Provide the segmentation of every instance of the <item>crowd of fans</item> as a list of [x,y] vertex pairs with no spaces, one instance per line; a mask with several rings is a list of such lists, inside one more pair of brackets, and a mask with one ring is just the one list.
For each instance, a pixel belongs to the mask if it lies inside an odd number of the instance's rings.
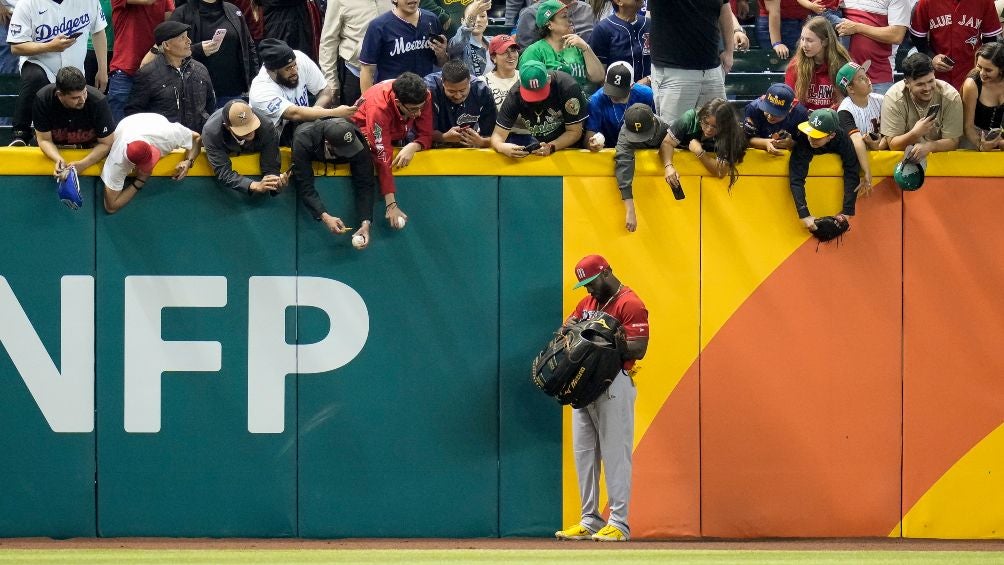
[[[328,0],[326,5],[310,0],[111,0],[110,10],[93,0],[0,0],[11,55],[18,57],[21,83],[13,119],[15,146],[35,144],[54,162],[57,179],[103,160],[104,204],[109,213],[118,211],[142,190],[161,155],[181,148],[187,152],[173,178],[183,180],[203,146],[220,185],[249,195],[276,194],[292,182],[310,214],[334,233],[348,233],[346,222],[328,212],[313,185],[313,159],[350,165],[358,225],[351,242],[360,250],[368,245],[376,191],[383,197],[386,218],[392,228],[403,229],[408,218],[397,198],[393,170],[408,166],[417,152],[438,147],[490,148],[510,158],[545,157],[567,148],[614,149],[615,175],[626,207],[625,228],[638,227],[631,186],[636,148],[657,148],[675,197],[686,197],[673,161],[674,151],[691,151],[712,175],[736,182],[747,147],[790,158],[791,189],[799,217],[814,229],[804,198],[805,175],[813,154],[837,152],[844,162],[846,196],[841,215],[853,216],[856,196],[872,189],[867,150],[904,150],[907,159],[921,164],[928,153],[965,147],[985,152],[1004,148],[1000,130],[1004,114],[1004,49],[1000,44],[1000,8],[991,0],[761,0],[759,15],[749,14],[746,0],[681,0],[648,3],[642,0],[505,0],[505,15],[512,34],[487,35],[492,0]],[[760,44],[789,62],[784,83],[774,84],[741,115],[725,97],[725,77],[732,67],[734,50],[750,46],[737,17],[754,17]],[[259,153],[262,177],[254,181],[232,170],[231,156]],[[917,48],[901,64],[902,81],[894,82],[894,47],[909,36]],[[66,146],[91,149],[84,159],[67,163],[59,151]],[[292,147],[293,169],[280,172],[279,146]],[[115,41],[110,59],[106,29],[109,10]],[[90,81],[85,74],[89,54],[94,58]]]

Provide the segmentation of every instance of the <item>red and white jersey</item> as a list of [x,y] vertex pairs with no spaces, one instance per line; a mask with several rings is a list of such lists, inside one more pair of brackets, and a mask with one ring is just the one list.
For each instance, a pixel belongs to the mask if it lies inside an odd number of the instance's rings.
[[954,60],[955,64],[951,71],[944,73],[936,73],[936,77],[947,82],[961,92],[963,81],[975,65],[975,53],[987,39],[1000,35],[1002,28],[993,0],[919,0],[915,8],[910,26],[911,34],[921,38],[926,37],[931,50],[935,53],[945,55]]
[[[598,312],[603,312],[612,316],[621,322],[627,340],[648,339],[649,333],[648,311],[641,299],[629,288],[624,286],[615,297],[602,307],[593,296],[589,295],[581,299],[570,317],[578,320],[591,318],[596,316]],[[626,360],[622,367],[627,370],[634,366],[635,360]]]
[[[875,27],[899,26],[909,28],[911,13],[911,0],[844,0],[844,18]],[[860,34],[851,35],[850,52],[852,60],[860,64],[867,60],[873,61],[867,74],[873,83],[887,83],[893,81],[892,58],[894,45],[877,41]]]

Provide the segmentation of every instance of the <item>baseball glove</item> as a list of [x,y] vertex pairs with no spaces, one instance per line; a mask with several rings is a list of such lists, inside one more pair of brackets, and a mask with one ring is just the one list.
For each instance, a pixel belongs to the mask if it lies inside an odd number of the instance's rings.
[[850,225],[845,216],[827,216],[814,219],[815,229],[810,233],[821,242],[825,242],[830,241],[841,236],[850,229]]
[[582,408],[590,404],[606,390],[616,377],[622,366],[622,357],[618,346],[620,325],[616,318],[601,312],[597,317],[576,322],[557,334],[537,356],[532,365],[532,380],[535,385],[563,405],[570,404],[575,408]]

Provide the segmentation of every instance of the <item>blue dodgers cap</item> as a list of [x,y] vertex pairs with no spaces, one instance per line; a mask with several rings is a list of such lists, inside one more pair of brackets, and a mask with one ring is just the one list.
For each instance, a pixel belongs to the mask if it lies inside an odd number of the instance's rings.
[[782,83],[775,83],[770,86],[765,95],[759,98],[758,103],[758,107],[762,110],[776,117],[785,117],[790,111],[795,98],[795,94],[792,88],[786,84]]
[[75,167],[71,166],[65,178],[57,181],[57,193],[62,203],[71,209],[76,210],[80,208],[83,204],[82,194],[80,188],[78,175]]

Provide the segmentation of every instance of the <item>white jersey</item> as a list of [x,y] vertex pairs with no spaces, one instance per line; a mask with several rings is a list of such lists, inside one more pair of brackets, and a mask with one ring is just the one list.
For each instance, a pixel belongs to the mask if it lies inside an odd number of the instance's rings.
[[124,181],[134,167],[126,158],[126,148],[130,142],[138,140],[145,141],[157,148],[163,156],[177,149],[192,149],[192,130],[176,122],[171,122],[163,115],[151,113],[140,113],[127,116],[119,121],[115,131],[115,140],[103,166],[101,177],[108,189],[120,192],[124,187]]
[[320,69],[309,57],[300,51],[294,50],[296,60],[298,76],[298,82],[295,88],[287,88],[277,83],[268,75],[268,71],[263,66],[258,74],[253,80],[249,90],[249,102],[252,107],[259,110],[268,115],[276,129],[281,132],[287,121],[281,117],[285,110],[292,106],[298,106],[305,107],[309,106],[308,92],[315,95],[322,91],[327,85],[327,81]]
[[838,112],[847,112],[853,117],[856,128],[864,135],[873,132],[880,133],[880,124],[883,95],[874,92],[869,94],[866,106],[862,108],[858,106],[852,101],[850,96],[845,97],[840,104],[838,108]]
[[63,0],[60,4],[49,0],[18,0],[10,20],[7,38],[9,44],[32,42],[47,43],[60,34],[70,35],[81,33],[75,43],[62,52],[49,52],[20,57],[19,68],[28,60],[43,67],[50,82],[55,82],[55,74],[61,67],[70,66],[83,70],[89,35],[103,31],[108,25],[98,0]]

